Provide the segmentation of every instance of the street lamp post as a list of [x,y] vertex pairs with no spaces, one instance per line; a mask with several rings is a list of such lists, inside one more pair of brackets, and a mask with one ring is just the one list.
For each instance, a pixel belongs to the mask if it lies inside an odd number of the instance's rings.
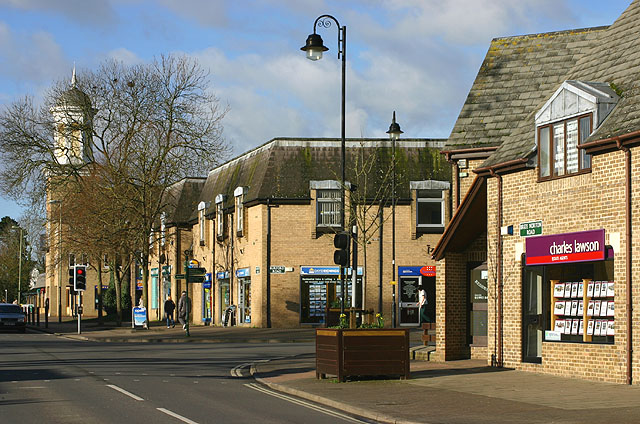
[[57,204],[59,212],[58,233],[58,247],[57,251],[58,255],[58,316],[58,322],[61,323],[62,321],[62,303],[61,299],[62,295],[62,237],[61,233],[62,217],[62,200],[50,200],[48,204]]
[[[307,58],[314,61],[321,59],[324,52],[330,50],[323,43],[321,36],[315,32],[318,27],[329,28],[331,25],[331,21],[335,22],[338,30],[338,58],[342,60],[341,116],[341,210],[340,217],[342,226],[345,226],[345,142],[345,115],[346,93],[346,37],[347,33],[346,26],[341,26],[336,18],[330,15],[325,14],[318,17],[314,22],[313,33],[308,36],[305,46],[300,49],[307,53]],[[341,314],[344,314],[345,292],[345,284],[344,271],[340,265],[341,303]]]
[[395,215],[396,195],[396,159],[395,155],[396,141],[399,140],[400,136],[403,132],[400,128],[399,124],[396,121],[395,110],[393,114],[392,122],[387,133],[392,141],[392,190],[391,194],[392,206],[392,281],[396,283],[392,285],[392,322],[393,327],[396,327],[396,316],[397,314],[396,309],[397,305],[396,298],[396,290],[395,288],[397,283],[396,278],[395,246],[395,237],[396,219]]
[[21,279],[22,257],[22,249],[23,233],[23,229],[20,227],[14,226],[13,229],[20,229],[19,250],[18,254],[19,266],[18,285],[17,298],[18,304],[21,304]]

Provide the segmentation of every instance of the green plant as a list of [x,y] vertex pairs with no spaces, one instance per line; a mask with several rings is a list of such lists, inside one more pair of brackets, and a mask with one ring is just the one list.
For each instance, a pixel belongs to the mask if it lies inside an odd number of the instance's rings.
[[349,324],[346,315],[347,314],[341,313],[339,317],[339,327],[344,329],[349,327]]

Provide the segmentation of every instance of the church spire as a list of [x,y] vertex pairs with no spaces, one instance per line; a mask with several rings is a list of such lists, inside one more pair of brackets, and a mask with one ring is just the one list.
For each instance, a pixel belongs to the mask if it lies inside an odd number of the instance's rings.
[[76,88],[76,68],[75,63],[74,61],[73,72],[72,70],[71,86],[72,88]]

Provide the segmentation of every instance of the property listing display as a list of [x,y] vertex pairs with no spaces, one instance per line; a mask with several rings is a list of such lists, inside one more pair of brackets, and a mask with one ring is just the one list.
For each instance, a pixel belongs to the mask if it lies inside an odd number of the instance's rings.
[[551,280],[551,332],[547,336],[547,340],[600,343],[611,343],[615,334],[615,298],[614,291],[615,281],[596,281],[589,279],[583,279],[579,281],[569,281]]

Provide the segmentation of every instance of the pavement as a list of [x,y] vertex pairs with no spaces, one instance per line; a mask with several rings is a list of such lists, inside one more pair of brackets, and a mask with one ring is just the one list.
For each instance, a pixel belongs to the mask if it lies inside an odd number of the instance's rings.
[[[411,331],[411,339],[416,359],[411,361],[411,377],[408,381],[389,378],[360,378],[341,383],[334,379],[317,380],[315,374],[315,354],[295,356],[252,364],[251,373],[256,380],[272,389],[350,413],[371,422],[398,423],[640,423],[640,387],[582,380],[486,366],[488,362],[480,360],[466,360],[442,362],[426,361],[425,348],[420,346],[420,331]],[[77,321],[68,321],[61,323],[49,322],[49,328],[45,329],[44,324],[28,327],[63,337],[101,342],[192,343],[314,343],[315,330],[306,328],[276,329],[233,327],[191,326],[191,337],[186,337],[180,325],[169,329],[161,323],[153,323],[149,330],[134,330],[129,327],[116,327],[110,323],[100,326],[94,323],[83,323],[82,333],[77,335]]]

